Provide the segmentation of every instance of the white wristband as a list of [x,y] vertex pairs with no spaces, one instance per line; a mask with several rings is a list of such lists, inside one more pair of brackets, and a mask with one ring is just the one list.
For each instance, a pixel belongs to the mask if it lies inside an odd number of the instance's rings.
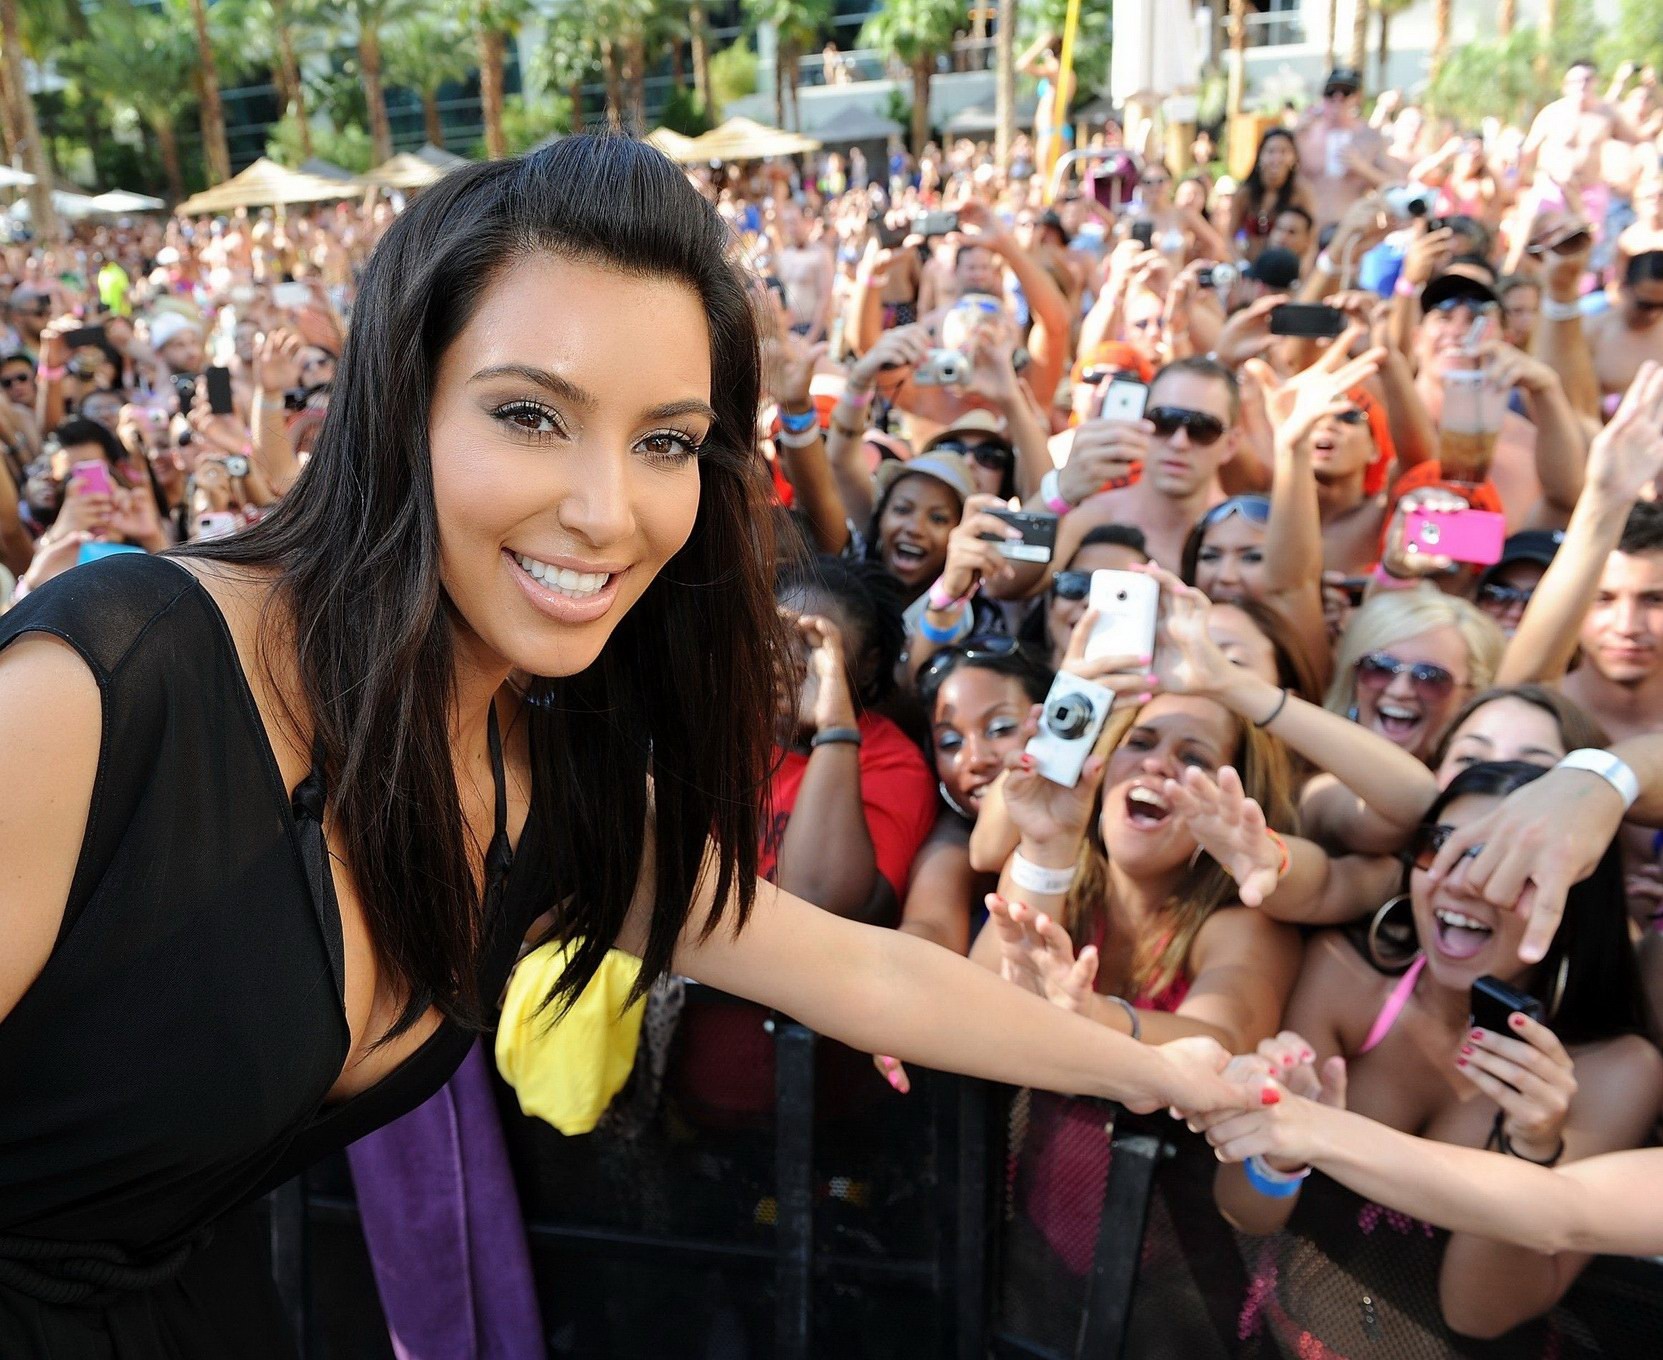
[[1562,322],[1580,319],[1583,314],[1580,302],[1574,301],[1566,303],[1544,296],[1540,303],[1541,316],[1549,322]]
[[1060,515],[1066,513],[1074,507],[1060,492],[1060,471],[1054,468],[1042,477],[1039,489],[1039,494],[1042,501],[1051,512]]
[[1027,892],[1048,895],[1062,895],[1067,893],[1075,877],[1075,868],[1053,869],[1034,864],[1017,852],[1013,852],[1008,865],[1011,879],[1015,886]]
[[1580,748],[1567,754],[1555,768],[1583,770],[1598,775],[1613,787],[1624,800],[1625,811],[1633,806],[1640,793],[1639,781],[1633,770],[1620,758],[1609,751],[1597,748]]

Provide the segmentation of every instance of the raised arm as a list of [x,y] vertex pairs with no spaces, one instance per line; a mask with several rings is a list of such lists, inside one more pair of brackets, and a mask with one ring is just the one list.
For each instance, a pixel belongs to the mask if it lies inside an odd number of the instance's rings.
[[[1541,323],[1537,333],[1536,356],[1558,375],[1567,398],[1578,415],[1597,422],[1601,415],[1601,392],[1578,303],[1581,277],[1586,270],[1592,246],[1592,233],[1584,230],[1579,248],[1565,254],[1550,250],[1543,276],[1544,292]],[[1537,231],[1539,238],[1563,235],[1564,223]]]
[[1564,523],[1578,505],[1583,486],[1587,446],[1582,424],[1571,407],[1557,373],[1550,366],[1504,343],[1496,340],[1483,347],[1497,384],[1504,390],[1515,387],[1522,391],[1536,432],[1535,459],[1544,502],[1537,513],[1556,527]]

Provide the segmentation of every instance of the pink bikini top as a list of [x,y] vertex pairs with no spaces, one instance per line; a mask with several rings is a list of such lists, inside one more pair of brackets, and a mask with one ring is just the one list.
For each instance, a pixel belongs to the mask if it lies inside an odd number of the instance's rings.
[[1386,1001],[1377,1015],[1365,1041],[1359,1051],[1359,1056],[1372,1050],[1386,1037],[1408,1003],[1420,974],[1426,963],[1426,955],[1420,954],[1394,986]]

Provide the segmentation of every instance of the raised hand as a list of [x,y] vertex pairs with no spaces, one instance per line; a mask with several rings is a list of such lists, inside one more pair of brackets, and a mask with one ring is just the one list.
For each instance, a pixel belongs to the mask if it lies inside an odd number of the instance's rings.
[[[1081,838],[1085,833],[1106,766],[1103,756],[1087,756],[1078,782],[1072,789],[1055,783],[1038,774],[1033,757],[1020,748],[1006,757],[1003,790],[1007,813],[1020,835],[1025,857],[1053,868],[1072,863]],[[1037,731],[1042,706],[1034,704],[1020,731],[1024,747]]]
[[256,344],[253,376],[258,387],[268,394],[278,396],[300,385],[300,355],[307,342],[298,332],[285,327],[279,327],[259,337]]
[[1397,502],[1388,525],[1381,564],[1389,575],[1403,579],[1410,579],[1448,574],[1456,569],[1457,564],[1448,556],[1411,550],[1406,540],[1407,516],[1414,511],[1453,512],[1471,508],[1463,498],[1446,488],[1428,487],[1409,492]]
[[1611,421],[1591,441],[1586,473],[1587,485],[1597,494],[1616,503],[1628,504],[1663,473],[1663,365],[1649,359],[1641,366]]
[[1124,422],[1097,419],[1084,422],[1076,428],[1067,464],[1058,472],[1058,493],[1071,504],[1077,505],[1112,482],[1126,478],[1148,455],[1154,428],[1148,421]]
[[1156,678],[1149,668],[1152,660],[1151,656],[1104,656],[1088,660],[1086,655],[1093,629],[1099,617],[1098,612],[1088,608],[1076,622],[1072,630],[1060,669],[1113,690],[1117,697],[1130,694],[1139,702],[1147,701],[1155,688]]
[[763,358],[764,390],[779,406],[806,406],[810,404],[810,386],[816,365],[829,350],[829,342],[811,343],[788,329],[764,340],[762,348]]
[[1194,766],[1184,771],[1182,780],[1166,780],[1162,790],[1201,848],[1236,882],[1239,900],[1246,906],[1259,906],[1279,883],[1284,851],[1270,833],[1261,807],[1245,793],[1239,776],[1231,766],[1223,766],[1215,779]]
[[1540,1162],[1553,1160],[1562,1150],[1564,1130],[1577,1089],[1572,1058],[1551,1030],[1518,1011],[1509,1016],[1513,1037],[1482,1029],[1472,1030],[1455,1061],[1457,1069],[1501,1108],[1504,1116],[1503,1129],[1510,1145],[1523,1157]]
[[956,599],[965,597],[983,580],[1008,578],[1011,574],[1011,561],[998,551],[999,543],[1020,540],[1022,532],[987,512],[992,509],[1006,509],[1006,502],[993,494],[977,494],[967,500],[960,522],[949,534],[946,556],[941,578],[945,589]]
[[1347,358],[1352,345],[1367,336],[1366,325],[1352,324],[1313,364],[1267,395],[1267,409],[1279,440],[1291,447],[1302,447],[1320,420],[1340,414],[1351,408],[1350,392],[1376,374],[1386,359],[1386,351],[1379,347],[1370,348],[1356,358]]
[[799,712],[818,730],[857,726],[857,717],[848,674],[842,635],[837,625],[829,618],[815,615],[802,615],[795,622],[809,649],[808,662]]
[[1089,945],[1076,956],[1071,939],[1063,926],[1047,914],[1035,911],[1025,903],[1010,901],[993,892],[984,898],[1001,950],[1001,977],[1069,1011],[1083,1012],[1090,1000],[1098,966],[1098,952]]
[[882,374],[909,371],[924,359],[930,347],[929,331],[917,324],[886,330],[850,371],[850,382],[859,390],[869,389]]

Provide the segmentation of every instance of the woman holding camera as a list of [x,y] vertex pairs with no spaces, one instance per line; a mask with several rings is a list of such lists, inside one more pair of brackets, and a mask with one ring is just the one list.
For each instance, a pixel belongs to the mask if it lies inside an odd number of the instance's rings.
[[[1287,1012],[1285,1032],[1260,1046],[1259,1055],[1296,1091],[1436,1141],[1489,1150],[1544,1167],[1639,1145],[1663,1096],[1663,1059],[1645,1039],[1640,983],[1624,919],[1619,858],[1609,847],[1590,878],[1572,891],[1572,904],[1544,959],[1531,966],[1518,960],[1525,924],[1521,914],[1498,909],[1456,880],[1434,882],[1427,871],[1446,839],[1494,809],[1505,795],[1543,776],[1540,765],[1476,764],[1456,775],[1433,804],[1415,838],[1402,893],[1383,906],[1361,945],[1336,931],[1313,937]],[[1343,1355],[1362,1343],[1458,1355],[1460,1336],[1494,1338],[1550,1311],[1588,1260],[1583,1254],[1547,1255],[1466,1232],[1442,1240],[1423,1224],[1381,1216],[1380,1209],[1286,1159],[1260,1159],[1219,1172],[1216,1193],[1225,1216],[1250,1233],[1287,1232],[1268,1244],[1243,1318],[1244,1334],[1313,1335]],[[1376,958],[1387,919],[1405,908],[1412,922],[1413,955],[1408,961]],[[1401,1287],[1348,1298],[1335,1281],[1388,1278]],[[1346,1264],[1346,1273],[1310,1269],[1318,1260]]]

